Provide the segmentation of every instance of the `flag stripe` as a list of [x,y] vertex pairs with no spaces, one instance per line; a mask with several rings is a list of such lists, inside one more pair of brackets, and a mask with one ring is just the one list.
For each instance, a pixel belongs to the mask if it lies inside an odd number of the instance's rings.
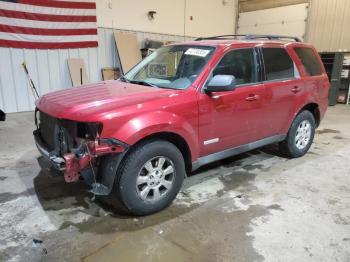
[[34,28],[42,28],[63,29],[70,29],[74,28],[79,29],[83,29],[97,28],[97,26],[95,22],[84,22],[80,23],[76,22],[52,22],[33,20],[29,20],[12,18],[4,17],[0,16],[0,24],[11,26],[27,27]]
[[64,8],[68,8],[87,9],[96,9],[96,4],[92,2],[78,2],[62,1],[44,0],[19,0],[19,3],[24,4],[26,4],[38,6],[53,7]]
[[77,48],[98,47],[98,37],[96,11],[96,4],[94,0],[6,0],[0,0],[0,46],[18,48],[43,49],[58,49]]
[[56,15],[51,15],[43,14],[31,13],[15,11],[6,10],[0,9],[0,16],[22,19],[33,20],[45,21],[64,22],[96,22],[96,16],[76,16]]
[[14,33],[10,33],[0,32],[0,39],[7,40],[23,41],[34,42],[68,42],[89,41],[97,41],[97,35],[72,35],[68,36],[62,35],[33,35]]
[[37,6],[24,4],[20,4],[0,1],[0,8],[5,10],[16,11],[33,13],[46,14],[51,15],[49,14],[60,15],[79,15],[96,16],[96,9],[92,9],[64,8],[47,7],[41,6]]
[[24,48],[37,49],[61,49],[76,48],[80,48],[97,47],[98,45],[96,41],[92,41],[72,42],[60,42],[62,43],[54,42],[34,42],[20,41],[4,40],[0,39],[0,47]]
[[[69,0],[69,2],[90,2],[91,4],[91,2],[95,3],[95,0]],[[57,1],[68,1],[66,0],[54,0]]]
[[16,33],[20,34],[41,35],[52,35],[50,36],[57,35],[96,35],[97,33],[97,29],[67,29],[57,29],[37,28],[24,27],[10,26],[0,24],[0,32]]

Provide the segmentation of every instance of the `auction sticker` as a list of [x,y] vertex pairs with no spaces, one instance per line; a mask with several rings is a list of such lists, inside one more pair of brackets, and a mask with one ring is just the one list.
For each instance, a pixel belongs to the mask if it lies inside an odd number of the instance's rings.
[[185,53],[185,55],[192,55],[196,56],[205,57],[209,54],[210,50],[201,49],[193,48],[189,48]]

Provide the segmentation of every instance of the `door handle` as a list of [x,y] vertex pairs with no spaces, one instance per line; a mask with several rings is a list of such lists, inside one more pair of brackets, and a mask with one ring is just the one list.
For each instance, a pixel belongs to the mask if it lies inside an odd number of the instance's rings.
[[218,95],[214,95],[210,97],[213,99],[218,99],[222,96]]
[[254,101],[259,99],[261,97],[259,95],[251,94],[249,96],[244,99],[247,101]]
[[294,93],[297,93],[301,91],[301,88],[299,86],[295,86],[290,90]]

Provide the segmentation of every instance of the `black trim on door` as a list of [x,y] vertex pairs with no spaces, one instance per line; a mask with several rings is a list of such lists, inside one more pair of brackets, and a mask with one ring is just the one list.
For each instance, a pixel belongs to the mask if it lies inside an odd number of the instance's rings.
[[198,158],[196,161],[192,162],[192,171],[193,171],[204,165],[223,159],[229,157],[243,153],[257,148],[262,147],[269,144],[283,141],[286,137],[285,133],[280,135],[277,135],[269,137],[253,142],[232,148],[226,149],[222,151]]
[[258,55],[259,72],[259,75],[260,79],[258,79],[262,82],[266,81],[265,67],[262,51],[262,47],[257,47],[255,48]]

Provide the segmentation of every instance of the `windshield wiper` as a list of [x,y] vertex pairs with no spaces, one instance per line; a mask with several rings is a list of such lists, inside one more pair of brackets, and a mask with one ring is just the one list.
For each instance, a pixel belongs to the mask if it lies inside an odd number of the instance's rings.
[[142,85],[143,84],[154,87],[158,87],[158,86],[152,83],[145,81],[140,81]]
[[149,82],[140,80],[130,80],[126,78],[123,76],[122,75],[119,79],[124,82],[136,84],[146,85],[147,86],[158,87],[158,86]]
[[158,86],[149,82],[141,80],[129,80],[129,83],[131,83],[143,85],[155,87],[159,87]]
[[119,79],[124,82],[131,83],[129,82],[131,81],[123,76],[122,75]]

